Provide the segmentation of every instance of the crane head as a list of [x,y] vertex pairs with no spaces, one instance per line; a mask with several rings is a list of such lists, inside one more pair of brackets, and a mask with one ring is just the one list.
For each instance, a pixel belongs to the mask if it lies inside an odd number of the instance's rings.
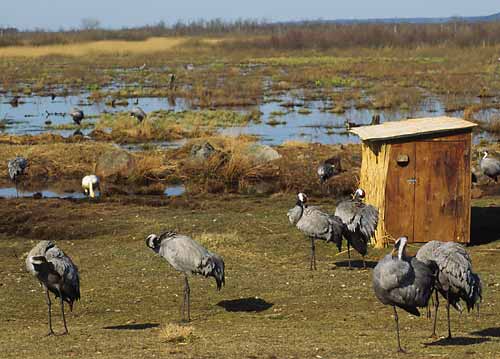
[[365,198],[365,191],[363,189],[359,188],[358,188],[354,193],[353,197],[356,198]]
[[392,252],[392,256],[395,257],[397,253],[397,257],[401,260],[405,254],[405,249],[407,242],[408,238],[406,236],[402,236],[397,239],[394,245],[394,248]]
[[151,249],[156,251],[159,248],[161,240],[160,239],[156,234],[150,234],[146,239],[146,245]]
[[300,192],[297,196],[298,204],[302,205],[306,203],[307,201],[307,197],[305,193]]

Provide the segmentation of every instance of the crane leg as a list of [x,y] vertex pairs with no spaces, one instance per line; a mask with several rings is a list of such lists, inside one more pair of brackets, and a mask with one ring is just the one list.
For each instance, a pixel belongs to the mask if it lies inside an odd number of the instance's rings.
[[431,335],[432,338],[437,338],[436,330],[437,322],[437,317],[438,309],[439,305],[438,292],[439,291],[435,290],[435,307],[434,316],[433,327],[433,331]]
[[351,269],[352,269],[351,264],[350,248],[350,244],[348,240],[347,242],[348,252],[348,268]]
[[365,257],[363,254],[362,258],[363,262],[363,268],[366,269],[366,264]]
[[48,307],[48,319],[49,331],[47,335],[50,336],[50,335],[54,335],[54,332],[52,328],[51,313],[51,301],[48,289],[45,285],[46,298],[46,302]]
[[314,270],[318,269],[316,267],[315,248],[315,242],[314,238],[311,238],[311,257],[310,270]]
[[450,309],[449,294],[449,290],[447,293],[447,313],[448,331],[448,339],[451,339],[452,337],[451,331],[450,318]]
[[[185,282],[184,295],[184,299],[182,308],[183,314],[183,320],[188,321],[188,322],[191,320],[190,315],[190,289],[187,275],[185,273]],[[187,320],[184,314],[186,309],[187,309]]]
[[394,315],[396,323],[397,338],[398,344],[398,352],[406,352],[401,348],[400,341],[399,324],[399,323],[397,311],[395,306],[393,306],[394,311]]
[[67,325],[65,317],[64,308],[64,301],[62,297],[62,295],[60,295],[61,310],[62,316],[63,321],[64,325],[65,332],[62,334],[69,334],[67,327]]

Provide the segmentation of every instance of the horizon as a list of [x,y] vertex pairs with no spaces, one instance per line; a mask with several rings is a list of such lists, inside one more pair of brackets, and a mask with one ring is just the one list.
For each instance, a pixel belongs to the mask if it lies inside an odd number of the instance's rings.
[[[490,0],[479,0],[471,4],[456,4],[450,0],[445,0],[437,4],[433,1],[424,0],[417,4],[401,4],[396,0],[381,0],[376,4],[364,4],[366,0],[353,0],[348,4],[331,4],[326,0],[311,0],[307,3],[291,4],[284,0],[278,0],[270,4],[260,0],[256,0],[252,3],[234,4],[234,1],[224,0],[214,0],[209,4],[204,3],[198,4],[198,0],[186,0],[181,4],[166,4],[160,0],[144,0],[139,7],[133,0],[111,0],[104,2],[97,0],[89,0],[85,3],[69,4],[63,0],[52,0],[49,6],[38,0],[19,0],[2,5],[3,10],[0,14],[0,28],[12,27],[21,30],[30,30],[41,29],[51,31],[78,29],[82,27],[82,20],[87,19],[98,20],[100,28],[109,29],[133,28],[163,23],[170,25],[180,22],[221,19],[225,21],[234,21],[239,19],[261,21],[270,23],[308,21],[388,19],[468,17],[487,16],[499,13],[500,9],[496,1]],[[18,8],[23,8],[22,13]]]

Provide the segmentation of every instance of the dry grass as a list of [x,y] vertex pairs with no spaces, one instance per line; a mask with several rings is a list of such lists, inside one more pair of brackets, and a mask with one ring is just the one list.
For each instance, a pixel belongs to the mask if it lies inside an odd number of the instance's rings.
[[194,326],[176,324],[170,323],[165,325],[160,329],[159,336],[160,340],[164,342],[175,343],[187,343],[192,339],[194,331]]
[[[295,195],[269,196],[196,196],[182,202],[172,201],[153,207],[142,199],[126,202],[128,196],[105,199],[97,202],[53,200],[0,200],[0,259],[2,271],[1,320],[6,323],[0,332],[2,358],[154,358],[329,358],[397,358],[393,310],[377,301],[371,286],[372,270],[346,270],[347,254],[338,255],[335,246],[319,241],[316,246],[318,271],[311,272],[308,267],[310,244],[297,229],[288,223],[285,212],[295,204]],[[480,209],[475,201],[472,222],[476,229],[475,238],[486,243],[469,247],[474,266],[484,283],[484,294],[480,319],[473,313],[460,313],[450,310],[454,340],[428,338],[433,323],[424,314],[417,318],[398,310],[402,344],[412,358],[448,357],[460,359],[471,358],[497,358],[500,347],[498,340],[498,312],[500,308],[500,281],[498,227],[498,198],[487,198]],[[40,239],[53,239],[80,268],[82,297],[67,318],[70,335],[47,337],[47,308],[42,290],[35,279],[25,271],[23,256]],[[204,243],[223,257],[226,265],[226,286],[217,292],[213,279],[194,276],[190,279],[192,327],[191,336],[177,326],[182,297],[183,276],[145,246],[144,238],[165,228],[174,228],[197,239],[221,234],[221,242]],[[313,196],[309,200],[330,213],[334,211],[333,198],[326,196]],[[370,249],[366,260],[371,265],[390,250]],[[446,335],[446,310],[440,310],[437,331],[440,336]],[[62,331],[62,321],[53,301],[53,324],[56,332]],[[166,323],[174,323],[163,338],[160,333]],[[354,264],[361,266],[360,256],[352,254]],[[235,229],[242,240],[233,241],[231,237]],[[233,310],[225,310],[223,303],[233,304]],[[189,338],[180,342],[166,340],[181,337]]]
[[[22,46],[0,47],[0,58],[24,57],[29,58],[33,58],[47,56],[67,56],[80,57],[89,55],[93,56],[104,55],[145,55],[161,51],[170,50],[181,45],[190,39],[186,37],[160,37],[156,38],[152,38],[142,41],[98,41],[85,43],[41,46]],[[202,39],[199,44],[212,44],[217,42],[217,39]]]

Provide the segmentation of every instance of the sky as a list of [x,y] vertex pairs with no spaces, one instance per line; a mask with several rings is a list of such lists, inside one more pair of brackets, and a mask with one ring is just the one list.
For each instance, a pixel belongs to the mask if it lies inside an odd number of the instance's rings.
[[273,21],[328,19],[351,19],[405,17],[434,17],[487,15],[500,12],[500,0],[422,0],[418,1],[402,0],[311,0],[300,1],[284,0],[124,0],[0,0],[0,26],[11,26],[23,29],[41,28],[55,30],[62,28],[78,28],[83,18],[98,19],[103,27],[110,28],[131,27],[157,23],[162,20],[169,24],[179,20],[209,19],[216,18],[231,20],[240,18],[262,19]]

